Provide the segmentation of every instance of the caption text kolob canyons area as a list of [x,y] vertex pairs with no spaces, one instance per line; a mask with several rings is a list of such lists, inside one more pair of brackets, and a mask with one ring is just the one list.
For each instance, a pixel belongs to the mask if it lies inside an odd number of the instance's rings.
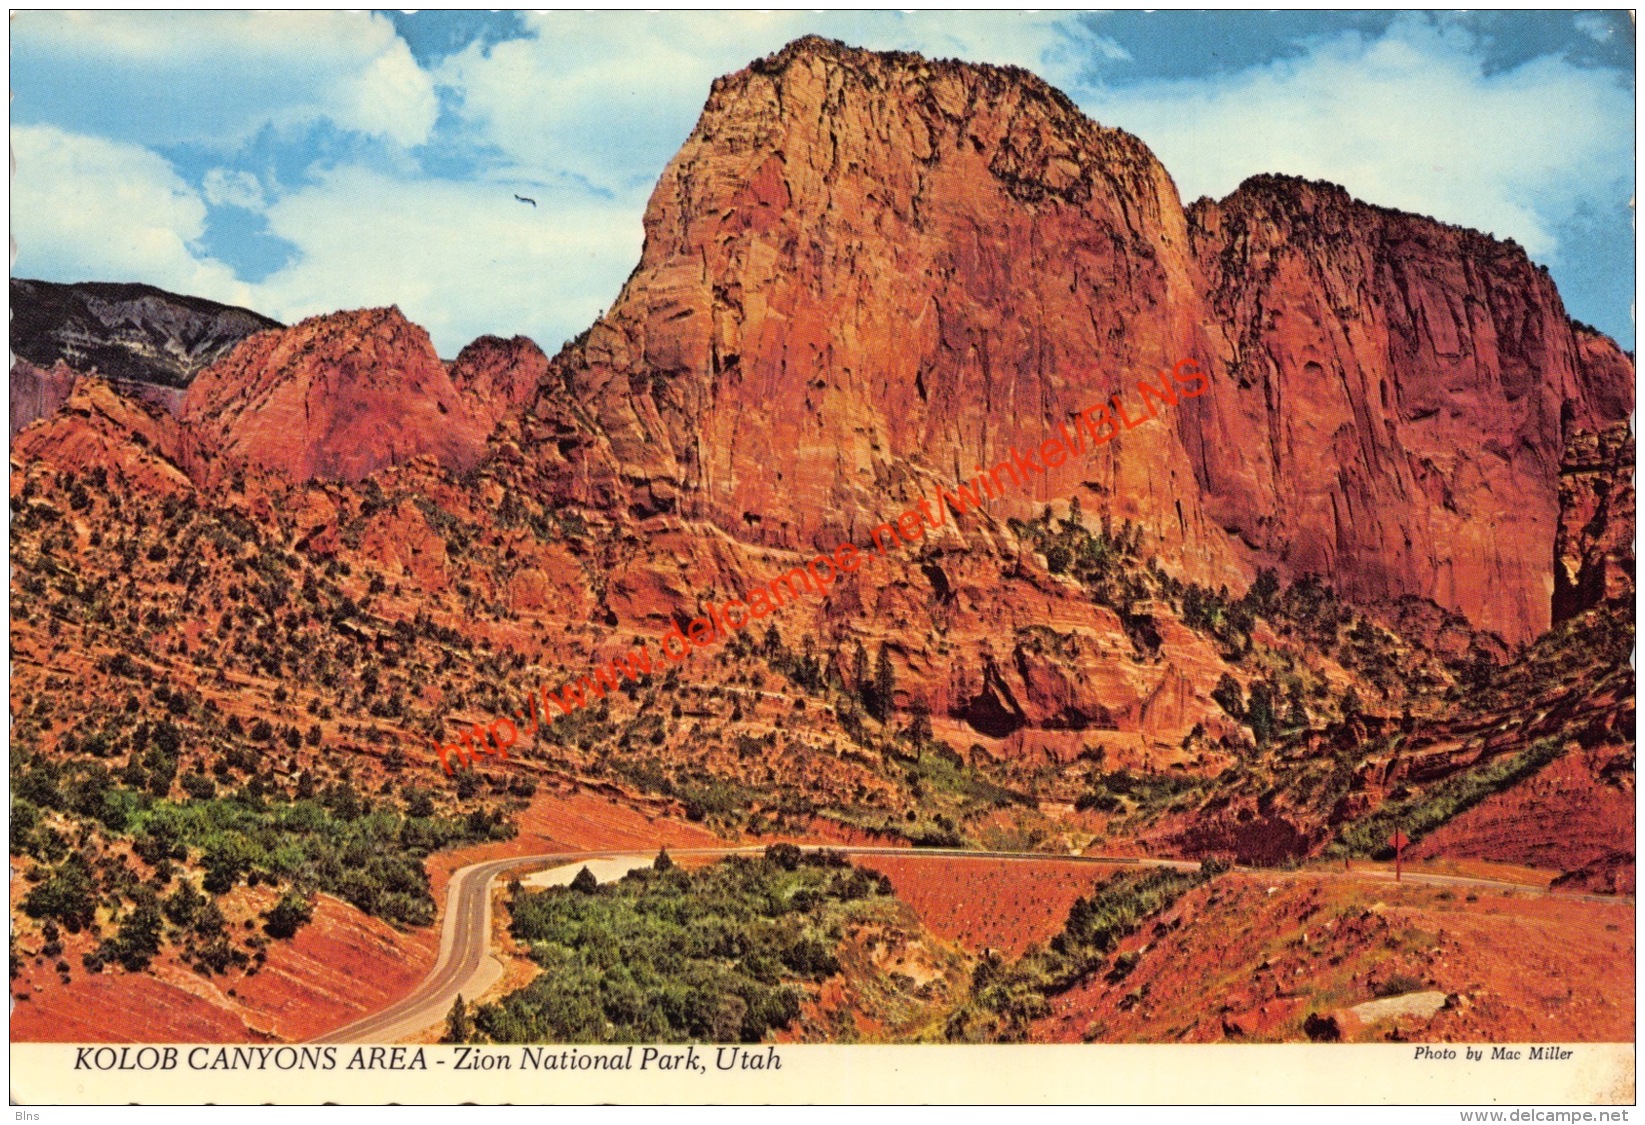
[[[14,1035],[44,1041],[300,1041],[352,1031],[477,1042],[1633,1040],[1633,357],[1569,316],[1548,274],[1514,243],[1355,200],[1353,187],[1266,174],[1188,206],[1151,150],[1024,70],[877,53],[807,37],[720,80],[649,199],[642,256],[608,311],[551,357],[526,337],[477,339],[448,362],[396,306],[336,312],[290,324],[146,286],[13,281],[11,813]],[[1189,355],[1204,383],[1135,434],[1123,426],[940,520],[682,664],[663,664],[517,736],[506,757],[444,777],[429,748],[516,710],[520,684],[571,684],[843,544],[873,545],[875,529],[1042,442],[1091,403]],[[656,863],[616,882],[514,887],[497,901],[515,949],[503,980],[475,982],[438,918],[484,900],[469,864],[596,852],[655,855],[661,847],[754,850]],[[1398,885],[1383,862],[1395,831],[1410,839]]]

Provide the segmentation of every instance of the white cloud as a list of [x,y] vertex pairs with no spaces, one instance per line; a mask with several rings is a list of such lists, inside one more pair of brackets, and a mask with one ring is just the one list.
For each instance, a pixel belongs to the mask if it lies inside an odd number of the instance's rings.
[[1153,148],[1189,200],[1201,194],[1220,197],[1257,172],[1281,172],[1335,181],[1359,198],[1515,239],[1543,261],[1557,253],[1557,226],[1586,202],[1609,205],[1626,196],[1631,167],[1632,97],[1611,72],[1578,66],[1556,56],[1542,56],[1508,71],[1487,74],[1473,40],[1460,29],[1441,30],[1418,18],[1401,18],[1379,39],[1347,35],[1319,44],[1307,55],[1219,77],[1146,84],[1113,91],[1080,93],[1079,102],[1097,120],[1133,131]]
[[[14,70],[65,65],[76,81],[53,86],[61,112],[54,126],[14,126],[17,272],[61,279],[128,278],[247,305],[286,320],[342,308],[395,303],[430,331],[447,357],[479,333],[528,333],[550,352],[610,303],[639,255],[644,201],[662,168],[691,130],[713,81],[811,31],[863,46],[1025,66],[1072,93],[1095,119],[1135,132],[1153,147],[1186,195],[1225,195],[1249,175],[1270,170],[1334,180],[1360,198],[1511,236],[1542,258],[1556,254],[1561,221],[1584,207],[1606,207],[1631,186],[1631,96],[1614,74],[1547,56],[1488,75],[1467,33],[1408,16],[1379,38],[1349,34],[1316,43],[1306,55],[1237,72],[1098,91],[1079,88],[1093,61],[1123,59],[1125,50],[1060,13],[679,13],[527,16],[531,37],[465,50],[426,74],[383,17],[344,12],[26,13],[14,16]],[[416,177],[402,152],[393,175],[310,156],[308,184],[284,193],[273,176],[231,169],[237,143],[264,127],[325,120],[408,147],[428,139],[437,117],[436,79],[458,96],[464,141],[490,142],[507,158],[487,183]],[[207,203],[263,211],[270,233],[297,247],[289,262],[253,286],[201,250]],[[161,156],[126,139],[157,146],[195,138],[224,150],[196,193]],[[94,102],[102,116],[97,140],[75,125]],[[512,201],[514,191],[539,199],[536,210]]]
[[255,286],[256,308],[287,321],[344,308],[397,304],[410,319],[428,329],[440,353],[448,358],[477,335],[524,333],[552,354],[563,340],[586,328],[610,304],[639,255],[642,235],[638,212],[629,207],[537,191],[538,208],[514,201],[519,185],[432,181],[408,182],[358,169],[338,169],[317,184],[285,196],[267,210],[270,231],[299,248],[292,262]]
[[11,191],[12,229],[18,252],[13,271],[18,276],[148,282],[175,291],[241,304],[249,302],[250,291],[225,265],[196,255],[188,245],[203,234],[206,206],[161,157],[139,146],[74,135],[50,127],[14,126],[10,141],[16,168]]
[[396,47],[375,55],[363,70],[346,69],[335,79],[327,109],[332,119],[342,127],[384,137],[408,148],[428,140],[437,116],[438,104],[431,77],[418,66],[407,47],[396,38]]
[[639,255],[642,238],[638,207],[536,190],[536,209],[512,199],[524,185],[401,180],[356,168],[339,169],[267,206],[268,231],[297,247],[290,263],[253,285],[195,247],[204,231],[207,201],[240,205],[263,202],[256,178],[216,168],[206,177],[206,199],[185,184],[162,157],[139,146],[74,135],[46,127],[20,126],[11,131],[17,169],[11,194],[17,275],[64,280],[134,280],[252,308],[285,321],[346,308],[395,304],[429,332],[446,358],[480,334],[528,334],[549,352],[592,322],[614,298]]
[[261,210],[266,202],[260,181],[252,173],[221,168],[209,169],[204,177],[202,187],[206,201],[214,206],[226,205],[254,211]]
[[1614,23],[1598,13],[1582,13],[1574,18],[1573,23],[1577,30],[1594,40],[1602,43],[1613,36],[1615,32]]
[[[462,116],[508,156],[523,176],[546,180],[567,172],[608,190],[623,191],[652,182],[695,124],[713,81],[811,32],[869,48],[918,50],[928,55],[1026,66],[1044,74],[1060,57],[1072,64],[1065,14],[1000,12],[922,14],[883,12],[608,13],[539,13],[525,17],[532,36],[483,48],[476,44],[442,63],[438,81],[460,94]],[[1119,48],[1107,40],[1093,40],[1110,58]]]
[[38,112],[26,98],[31,87],[53,90],[58,98],[54,123],[150,144],[198,141],[222,146],[248,137],[266,125],[296,126],[324,119],[407,146],[427,140],[437,119],[438,102],[430,76],[419,67],[387,18],[366,12],[264,11],[25,11],[12,15],[14,82],[22,75],[22,111]]

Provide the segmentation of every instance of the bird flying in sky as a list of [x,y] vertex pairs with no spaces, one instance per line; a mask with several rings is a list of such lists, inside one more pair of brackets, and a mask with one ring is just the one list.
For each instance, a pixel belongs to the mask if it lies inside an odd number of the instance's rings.
[[518,201],[529,204],[536,208],[537,204],[534,199],[515,194],[514,198]]

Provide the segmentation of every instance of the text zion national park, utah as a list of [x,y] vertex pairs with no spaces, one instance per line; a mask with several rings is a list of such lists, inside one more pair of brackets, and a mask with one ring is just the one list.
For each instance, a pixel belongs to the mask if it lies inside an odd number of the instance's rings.
[[[13,1039],[22,1043],[575,1045],[583,1052],[791,1043],[1633,1043],[1635,733],[1634,368],[1631,339],[1515,241],[1371,201],[1391,182],[1262,173],[1210,195],[1082,92],[1085,106],[1024,68],[888,53],[809,36],[740,49],[693,88],[677,151],[512,172],[506,161],[557,160],[565,134],[547,111],[489,110],[495,126],[562,138],[513,146],[481,137],[479,86],[358,145],[326,139],[322,171],[281,182],[283,124],[233,157],[174,139],[76,141],[80,110],[63,122],[17,124],[19,222],[56,216],[59,241],[92,220],[51,208],[101,198],[81,181],[122,152],[171,199],[198,198],[206,233],[184,231],[164,244],[202,256],[255,219],[258,283],[213,260],[188,273],[129,276],[28,257],[11,282],[11,881]],[[547,25],[513,25],[438,65],[442,83],[550,46]],[[603,228],[632,194],[634,240],[575,305],[557,287],[592,269]],[[295,223],[348,232],[349,270],[325,269]],[[394,28],[436,18],[332,13],[402,44]],[[373,218],[320,205],[328,191],[372,200]],[[394,172],[332,165],[385,147]],[[437,164],[418,194],[395,194],[407,170]],[[48,35],[47,13],[19,13],[26,37]],[[414,35],[405,76],[433,75]]]

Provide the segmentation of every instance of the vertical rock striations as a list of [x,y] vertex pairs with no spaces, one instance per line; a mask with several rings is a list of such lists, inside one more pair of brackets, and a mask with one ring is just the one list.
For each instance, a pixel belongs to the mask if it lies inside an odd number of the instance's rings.
[[10,436],[14,437],[32,422],[51,415],[67,400],[81,376],[60,360],[45,369],[23,359],[15,357],[10,368],[8,390],[10,416]]
[[1200,201],[1189,210],[1194,249],[1205,273],[1210,314],[1227,327],[1226,383],[1191,420],[1190,452],[1202,475],[1206,504],[1225,527],[1292,570],[1325,573],[1351,598],[1425,595],[1516,642],[1547,628],[1553,580],[1548,563],[1558,522],[1562,410],[1589,429],[1625,416],[1632,407],[1632,365],[1608,339],[1574,329],[1545,270],[1533,265],[1516,244],[1358,202],[1334,185],[1261,175],[1221,202]]
[[611,311],[557,358],[523,428],[546,490],[566,500],[704,518],[741,537],[780,546],[823,547],[862,534],[919,481],[954,481],[1037,443],[1072,411],[1189,356],[1207,367],[1211,389],[1162,420],[1034,480],[998,514],[1026,515],[1046,500],[1081,495],[1086,511],[1141,521],[1164,565],[1183,577],[1238,583],[1257,561],[1324,575],[1354,599],[1423,595],[1518,643],[1549,624],[1563,412],[1594,430],[1632,410],[1632,364],[1610,341],[1572,326],[1550,279],[1513,243],[1357,202],[1334,185],[1256,176],[1227,199],[1183,209],[1169,176],[1139,140],[1086,119],[1064,96],[1023,71],[860,51],[808,38],[715,84],[698,126],[665,172],[648,206],[644,255]]
[[[556,360],[571,390],[548,387],[528,428],[540,446],[561,442],[565,459],[550,476],[570,499],[628,504],[639,515],[673,509],[770,545],[828,547],[882,521],[916,480],[954,481],[1039,444],[1074,412],[1207,348],[1185,217],[1167,172],[1137,139],[1087,120],[1065,97],[1026,72],[864,52],[809,38],[716,84],[696,129],[664,173],[646,211],[644,256],[610,313]],[[1084,492],[1087,505],[1142,519],[1189,571],[1232,578],[1242,572],[1219,530],[1203,517],[1174,416],[1102,447],[1095,455],[1036,476],[995,514],[1036,514],[1045,501]],[[587,408],[598,434],[574,436],[571,412]]]

